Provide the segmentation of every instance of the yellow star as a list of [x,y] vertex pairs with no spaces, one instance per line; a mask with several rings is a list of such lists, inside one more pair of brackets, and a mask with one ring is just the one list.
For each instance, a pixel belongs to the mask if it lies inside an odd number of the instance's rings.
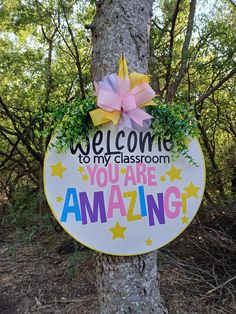
[[200,188],[201,187],[195,186],[191,181],[189,185],[190,186],[188,186],[183,189],[187,192],[187,197],[190,198],[188,197],[193,197],[198,198],[198,191]]
[[57,202],[59,203],[63,201],[63,198],[60,196],[59,195],[56,199],[56,203]]
[[122,175],[126,173],[126,168],[121,168],[120,172]]
[[161,182],[165,182],[166,181],[166,177],[164,176],[160,176],[160,180]]
[[84,181],[88,181],[89,177],[88,175],[83,175],[82,178]]
[[60,161],[55,165],[50,165],[50,167],[52,170],[51,176],[59,176],[61,179],[63,176],[63,172],[67,170],[67,168],[63,167]]
[[181,219],[183,224],[187,224],[189,219],[187,216],[183,216]]
[[77,170],[81,173],[85,172],[84,171],[84,167],[80,166],[80,168],[79,166]]
[[116,227],[110,228],[109,229],[113,234],[113,238],[112,238],[113,240],[117,238],[121,238],[124,239],[125,237],[124,233],[127,228],[125,227],[120,226],[119,222],[117,222],[115,226]]
[[149,238],[145,241],[147,246],[151,246],[153,241]]
[[172,165],[171,170],[167,171],[166,174],[170,176],[170,178],[171,182],[175,180],[180,180],[182,179],[180,174],[182,171],[182,169],[176,168],[176,167]]
[[186,137],[185,140],[185,142],[187,145],[191,143],[192,141],[192,140],[190,137]]

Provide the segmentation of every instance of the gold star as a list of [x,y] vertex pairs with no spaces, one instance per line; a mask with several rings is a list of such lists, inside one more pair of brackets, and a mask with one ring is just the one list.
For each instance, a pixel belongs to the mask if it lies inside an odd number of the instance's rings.
[[56,203],[57,202],[59,203],[63,201],[63,198],[60,196],[59,195],[56,199]]
[[109,229],[113,234],[113,238],[112,238],[113,240],[117,238],[121,238],[124,239],[125,237],[124,233],[127,228],[125,227],[120,226],[119,222],[117,222],[115,226],[116,227],[110,228]]
[[171,170],[167,171],[166,174],[170,176],[170,178],[171,182],[175,180],[180,180],[182,179],[180,175],[180,174],[182,171],[182,169],[176,168],[176,167],[172,165]]
[[89,177],[88,175],[83,175],[82,178],[84,181],[88,181]]
[[63,176],[63,172],[67,170],[67,168],[63,167],[60,161],[55,165],[50,165],[50,167],[52,170],[51,176],[59,176],[61,179]]
[[149,238],[145,241],[147,246],[151,246],[153,241]]
[[161,182],[165,182],[166,181],[166,177],[164,176],[160,176],[160,180]]
[[188,197],[193,197],[198,198],[198,190],[201,188],[197,186],[195,186],[191,181],[189,185],[189,186],[184,188],[184,189],[187,193],[187,197],[190,198]]
[[187,224],[189,219],[187,216],[183,216],[181,219],[183,224]]
[[84,167],[80,166],[80,168],[79,166],[77,170],[81,173],[85,172],[84,171]]
[[126,173],[126,168],[121,168],[120,172],[122,175]]
[[185,142],[187,145],[191,143],[192,141],[192,140],[190,137],[186,137],[185,140]]

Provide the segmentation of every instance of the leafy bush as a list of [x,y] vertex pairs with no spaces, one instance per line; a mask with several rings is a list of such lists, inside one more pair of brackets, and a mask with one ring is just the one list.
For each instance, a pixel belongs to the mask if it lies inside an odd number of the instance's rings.
[[30,224],[34,222],[36,217],[35,218],[35,213],[37,209],[37,201],[38,195],[37,191],[30,189],[31,188],[27,186],[22,188],[17,188],[11,197],[9,201],[10,201],[10,207],[7,215],[6,218],[9,223],[13,224],[18,227],[24,227],[27,225],[25,224]]
[[10,199],[10,206],[8,211],[4,218],[4,222],[13,227],[16,231],[17,237],[19,241],[23,244],[27,244],[31,242],[34,238],[43,233],[51,233],[55,230],[49,218],[50,217],[49,213],[39,213],[37,204],[38,200],[38,191],[34,189],[29,189],[31,188],[27,186],[23,188],[17,188]]

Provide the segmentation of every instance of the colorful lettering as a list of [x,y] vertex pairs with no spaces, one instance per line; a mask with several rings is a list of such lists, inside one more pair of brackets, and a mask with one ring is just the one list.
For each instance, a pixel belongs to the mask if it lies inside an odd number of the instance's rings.
[[[76,189],[74,188],[68,188],[67,191],[65,200],[61,216],[60,221],[62,222],[66,222],[68,213],[74,213],[76,222],[77,221],[81,221],[81,216],[80,211],[77,194],[76,193]],[[70,205],[71,199],[72,197],[72,205]]]
[[98,192],[94,192],[93,209],[92,209],[89,201],[86,192],[83,192],[79,193],[81,209],[82,220],[82,224],[87,224],[87,212],[90,219],[91,223],[97,222],[98,220],[98,212],[100,212],[101,223],[103,223],[107,221],[106,216],[104,200],[104,196],[102,191]]
[[124,198],[126,198],[131,197],[130,202],[127,214],[127,220],[130,221],[140,220],[142,218],[140,214],[136,214],[136,215],[133,214],[136,202],[137,196],[137,192],[135,191],[131,191],[123,193]]
[[[108,205],[107,218],[112,218],[113,216],[113,210],[116,209],[120,209],[121,216],[126,216],[125,206],[123,200],[119,185],[112,185],[111,188],[109,203]],[[117,201],[114,200],[115,198],[116,195]]]
[[143,186],[139,186],[138,189],[139,193],[140,205],[141,211],[141,215],[144,216],[142,217],[147,216],[147,212],[146,203],[145,199],[144,188]]
[[182,205],[181,201],[172,201],[171,204],[172,208],[174,208],[174,211],[171,210],[169,206],[169,201],[171,194],[175,194],[173,195],[177,198],[175,199],[180,199],[180,192],[178,188],[173,186],[166,189],[165,193],[164,202],[165,213],[167,217],[173,219],[179,216],[180,210],[181,205]]
[[155,225],[154,216],[154,212],[159,224],[165,224],[164,208],[163,199],[163,193],[157,193],[157,198],[158,206],[154,199],[153,195],[147,195],[147,201],[149,217],[149,224],[150,226],[154,226]]

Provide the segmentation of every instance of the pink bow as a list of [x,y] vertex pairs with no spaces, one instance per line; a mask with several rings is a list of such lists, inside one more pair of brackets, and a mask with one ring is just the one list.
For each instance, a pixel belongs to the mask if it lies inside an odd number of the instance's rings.
[[113,112],[115,111],[120,112],[120,119],[119,124],[120,128],[126,127],[131,128],[139,129],[140,130],[144,128],[147,129],[150,125],[149,120],[153,117],[140,108],[142,107],[153,99],[155,95],[155,93],[148,83],[142,83],[136,86],[130,90],[130,80],[128,77],[125,79],[120,78],[117,74],[111,74],[111,75],[104,77],[102,81],[98,83],[95,82],[96,95],[98,99],[96,105],[105,111],[109,112]]

